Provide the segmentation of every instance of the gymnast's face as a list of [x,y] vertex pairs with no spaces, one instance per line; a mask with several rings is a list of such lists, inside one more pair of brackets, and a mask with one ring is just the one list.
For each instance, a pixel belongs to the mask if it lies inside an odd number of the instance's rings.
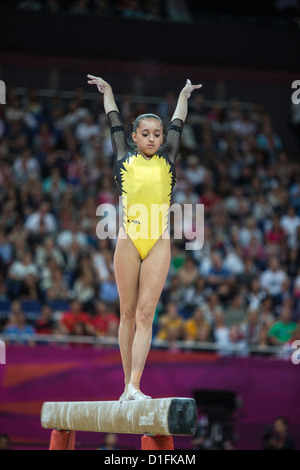
[[154,118],[148,118],[140,121],[139,125],[136,130],[137,131],[132,133],[132,137],[138,148],[138,151],[142,153],[145,157],[151,157],[157,152],[163,141],[163,129],[161,124],[159,120]]

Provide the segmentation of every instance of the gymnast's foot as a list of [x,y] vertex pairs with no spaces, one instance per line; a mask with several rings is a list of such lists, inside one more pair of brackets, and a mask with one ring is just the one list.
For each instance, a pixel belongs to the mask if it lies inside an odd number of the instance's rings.
[[151,399],[151,397],[142,393],[139,389],[136,388],[133,384],[129,383],[127,387],[127,391],[126,400],[146,400]]
[[123,394],[120,396],[119,401],[121,403],[127,400],[128,386],[129,385],[125,385],[125,388]]

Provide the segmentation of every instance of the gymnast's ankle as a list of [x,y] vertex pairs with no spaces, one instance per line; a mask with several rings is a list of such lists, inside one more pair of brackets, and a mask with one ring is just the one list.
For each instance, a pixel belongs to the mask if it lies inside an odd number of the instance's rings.
[[127,400],[144,400],[151,399],[151,397],[142,393],[139,388],[136,387],[133,383],[129,383],[128,385],[127,392]]

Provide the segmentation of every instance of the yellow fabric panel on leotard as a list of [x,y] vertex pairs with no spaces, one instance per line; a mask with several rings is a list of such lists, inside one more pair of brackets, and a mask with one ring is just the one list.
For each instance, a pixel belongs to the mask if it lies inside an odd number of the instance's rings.
[[165,231],[168,227],[168,217],[172,190],[176,182],[175,167],[165,154],[154,154],[150,160],[145,159],[141,154],[133,152],[129,152],[126,156],[117,162],[115,178],[120,186],[122,193],[123,219],[123,227],[132,240],[143,260],[145,258],[157,240]]

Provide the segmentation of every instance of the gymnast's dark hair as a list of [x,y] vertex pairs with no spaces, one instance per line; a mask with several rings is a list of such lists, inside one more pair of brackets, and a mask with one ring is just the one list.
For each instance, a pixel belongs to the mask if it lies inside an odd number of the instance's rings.
[[138,116],[134,122],[133,125],[133,131],[136,132],[137,128],[138,128],[141,121],[145,119],[157,119],[160,123],[163,129],[163,123],[160,117],[156,115],[151,113],[146,113],[148,114],[143,114]]

